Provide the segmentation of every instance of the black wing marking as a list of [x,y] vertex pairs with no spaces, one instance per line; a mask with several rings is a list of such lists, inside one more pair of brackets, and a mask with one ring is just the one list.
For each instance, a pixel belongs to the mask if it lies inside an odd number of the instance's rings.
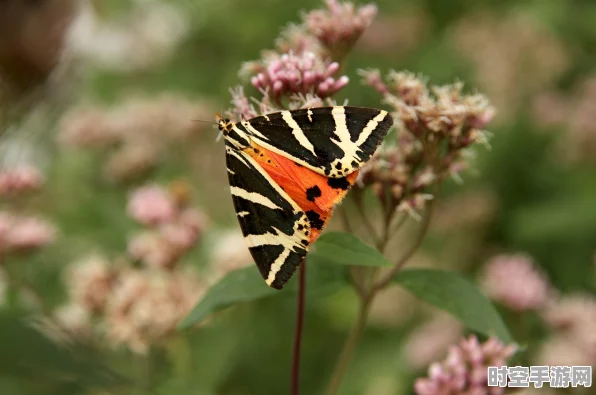
[[308,251],[309,239],[306,235],[310,229],[310,223],[306,215],[292,200],[249,155],[226,145],[226,158],[230,185],[234,204],[240,225],[247,244],[258,268],[268,285],[280,290],[292,275],[305,256]]
[[362,167],[374,153],[386,135],[393,122],[392,118],[386,111],[368,108],[337,106],[278,112],[261,116],[236,124],[242,131],[246,131],[258,144],[326,176],[336,178],[343,177]]

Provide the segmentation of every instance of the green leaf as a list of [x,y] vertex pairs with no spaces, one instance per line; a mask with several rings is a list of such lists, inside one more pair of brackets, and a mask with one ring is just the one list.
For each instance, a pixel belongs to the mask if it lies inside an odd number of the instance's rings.
[[66,393],[65,387],[73,386],[79,389],[76,393],[81,393],[83,388],[102,388],[106,389],[130,385],[130,381],[101,363],[101,360],[95,351],[81,344],[74,343],[66,347],[61,347],[34,327],[39,324],[35,317],[31,317],[22,313],[3,311],[0,315],[0,345],[0,377],[16,377],[25,379],[29,381],[34,377],[33,385],[39,385],[46,388],[56,388],[58,393]]
[[371,266],[392,266],[392,263],[385,258],[380,252],[373,247],[365,243],[354,235],[348,233],[338,232],[330,232],[321,236],[315,245],[315,250],[310,254],[323,261],[346,265]]
[[[253,264],[251,266],[228,273],[221,281],[210,288],[202,299],[179,325],[178,329],[185,329],[197,324],[210,314],[239,303],[243,303],[277,295],[294,295],[297,291],[297,272],[283,290],[279,291],[271,288],[266,285],[257,268]],[[347,282],[343,268],[326,265],[322,265],[318,257],[312,257],[307,255],[306,283],[307,297],[318,296],[324,293],[332,292]]]
[[248,267],[230,272],[219,282],[210,288],[206,294],[185,319],[178,326],[179,329],[185,329],[198,323],[211,313],[221,310],[227,307],[238,303],[247,302],[275,295],[278,291],[269,287],[265,284],[261,275],[255,266],[252,265]]
[[453,272],[449,271],[430,269],[411,269],[400,272],[393,281],[399,284],[424,301],[448,312],[457,318],[470,329],[488,336],[496,336],[506,343],[514,342],[511,335],[493,304],[469,281]]

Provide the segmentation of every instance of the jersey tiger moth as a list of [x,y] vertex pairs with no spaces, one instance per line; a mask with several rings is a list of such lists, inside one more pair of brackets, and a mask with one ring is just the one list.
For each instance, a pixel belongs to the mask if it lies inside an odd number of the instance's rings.
[[236,123],[218,116],[218,125],[225,138],[226,160],[231,192],[236,212],[245,240],[260,272],[268,285],[280,290],[305,258],[310,244],[314,243],[331,216],[334,206],[342,200],[355,181],[359,170],[370,158],[381,143],[393,123],[393,119],[386,111],[368,108],[337,106],[283,111],[260,116]]

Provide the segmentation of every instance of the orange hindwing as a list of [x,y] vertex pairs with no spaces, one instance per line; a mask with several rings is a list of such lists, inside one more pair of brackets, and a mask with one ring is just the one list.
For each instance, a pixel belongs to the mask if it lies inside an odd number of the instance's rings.
[[263,169],[294,201],[306,214],[311,224],[310,244],[316,240],[332,215],[334,206],[344,198],[350,188],[354,183],[358,174],[357,170],[342,178],[329,178],[315,172],[285,157],[268,150],[253,143],[252,147],[245,149],[246,153],[255,159]]

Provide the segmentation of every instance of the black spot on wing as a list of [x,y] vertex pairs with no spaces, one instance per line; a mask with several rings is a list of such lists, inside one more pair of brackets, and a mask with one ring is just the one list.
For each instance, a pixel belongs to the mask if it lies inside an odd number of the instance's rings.
[[322,194],[321,190],[318,186],[314,185],[316,186],[311,187],[306,190],[306,197],[308,201],[314,202],[316,198],[320,197]]
[[312,210],[310,210],[306,212],[307,217],[309,220],[312,228],[322,230],[322,229],[324,225],[324,221],[322,220],[321,219],[319,214]]
[[347,177],[344,177],[340,178],[328,178],[327,182],[330,187],[336,189],[340,189],[345,190],[349,189],[351,185],[349,181],[345,178]]

